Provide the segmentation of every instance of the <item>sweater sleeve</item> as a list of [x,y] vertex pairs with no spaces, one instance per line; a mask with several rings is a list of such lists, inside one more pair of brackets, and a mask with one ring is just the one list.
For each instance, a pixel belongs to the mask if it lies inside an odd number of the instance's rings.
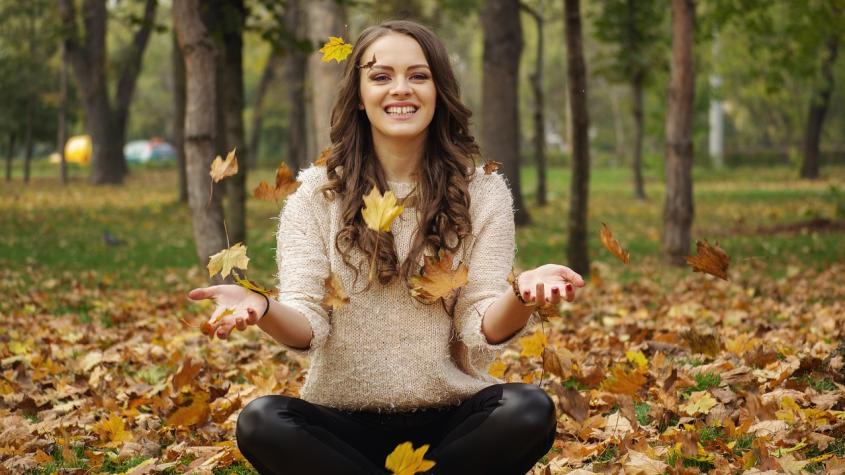
[[522,335],[540,319],[535,311],[522,328],[506,340],[497,344],[490,344],[481,330],[482,317],[487,310],[511,285],[507,280],[512,268],[516,251],[515,240],[515,227],[512,195],[504,177],[497,173],[478,177],[484,182],[478,184],[480,188],[478,194],[473,196],[473,200],[479,200],[479,221],[473,225],[476,236],[468,262],[468,282],[459,295],[455,311],[457,332],[468,348],[483,350],[490,352],[499,352]]
[[278,301],[298,311],[307,318],[312,328],[313,336],[308,348],[302,349],[280,344],[287,350],[301,356],[308,356],[325,343],[330,331],[330,322],[329,313],[320,304],[324,295],[324,280],[330,274],[330,265],[319,217],[326,213],[314,201],[312,194],[315,186],[305,175],[313,175],[312,168],[299,173],[302,185],[288,197],[279,216],[279,225],[277,235],[276,259],[278,268]]

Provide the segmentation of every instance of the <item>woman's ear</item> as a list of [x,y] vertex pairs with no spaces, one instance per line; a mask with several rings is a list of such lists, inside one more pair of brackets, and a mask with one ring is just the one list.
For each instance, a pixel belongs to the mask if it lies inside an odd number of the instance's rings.
[[360,110],[364,110],[365,108],[363,104],[361,103],[359,103],[358,108]]

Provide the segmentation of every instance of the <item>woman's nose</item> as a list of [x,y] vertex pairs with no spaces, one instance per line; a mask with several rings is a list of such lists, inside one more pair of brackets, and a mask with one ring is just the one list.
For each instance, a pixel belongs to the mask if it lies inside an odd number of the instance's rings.
[[400,77],[397,80],[391,92],[392,95],[407,95],[411,93],[409,85],[406,79]]

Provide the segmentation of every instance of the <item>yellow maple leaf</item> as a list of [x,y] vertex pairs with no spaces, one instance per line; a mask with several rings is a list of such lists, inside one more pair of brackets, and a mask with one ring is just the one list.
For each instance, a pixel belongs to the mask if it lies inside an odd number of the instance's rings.
[[410,278],[412,296],[420,298],[428,302],[433,302],[448,295],[454,290],[466,285],[468,281],[468,268],[462,261],[456,269],[452,270],[454,255],[448,251],[440,249],[437,256],[425,256],[425,263],[419,276],[415,275]]
[[278,294],[278,289],[268,289],[251,280],[245,278],[241,278],[237,273],[232,273],[236,284],[253,291],[264,295],[268,297],[274,296]]
[[712,408],[716,406],[717,402],[709,393],[708,391],[696,391],[691,394],[687,402],[678,407],[687,414],[693,416],[696,414],[708,414]]
[[342,283],[335,273],[330,272],[330,274],[324,281],[324,286],[326,290],[322,303],[327,307],[338,309],[349,303],[350,299],[344,288]]
[[338,63],[345,60],[352,52],[353,46],[345,42],[342,37],[338,37],[330,36],[329,39],[319,50],[323,55],[321,59],[324,62],[329,62],[334,59]]
[[526,337],[521,337],[519,341],[522,347],[521,356],[529,357],[534,357],[541,356],[547,343],[547,339],[545,335],[542,331],[538,330],[533,334]]
[[396,446],[393,452],[386,457],[385,467],[392,471],[392,475],[413,475],[419,472],[423,472],[428,470],[435,466],[434,461],[424,459],[424,456],[429,447],[428,443],[415,450],[411,442],[405,442]]
[[186,428],[203,424],[209,419],[211,413],[208,401],[210,396],[207,392],[198,392],[195,396],[192,402],[189,406],[181,407],[168,417],[167,424],[171,426],[182,427]]
[[602,228],[600,231],[600,240],[605,247],[625,264],[629,263],[630,256],[629,252],[623,249],[618,241],[613,236],[606,224],[602,222]]
[[235,153],[235,148],[226,157],[225,161],[218,155],[211,164],[210,175],[215,183],[229,176],[235,175],[238,171],[238,165]]
[[503,379],[508,366],[502,361],[497,359],[489,365],[487,371],[490,375],[494,377],[499,379]]
[[247,248],[240,243],[236,244],[213,255],[209,259],[207,267],[210,277],[213,276],[219,272],[224,279],[231,273],[233,268],[246,270],[248,265],[249,259],[246,254]]
[[103,419],[93,425],[93,431],[100,435],[101,440],[105,441],[107,447],[118,447],[124,442],[133,439],[132,434],[125,429],[125,421],[119,416],[115,414],[111,414],[107,419]]
[[639,368],[630,371],[626,369],[624,365],[616,364],[611,369],[610,373],[601,385],[602,389],[612,393],[621,394],[634,395],[645,384],[646,380],[645,371]]
[[373,230],[379,232],[388,232],[393,220],[404,212],[404,206],[397,204],[397,200],[392,190],[388,190],[383,196],[378,190],[376,186],[369,193],[363,197],[365,205],[361,212],[364,220],[368,227]]
[[301,183],[295,180],[292,171],[285,163],[281,163],[276,170],[275,182],[275,186],[271,187],[267,182],[263,181],[254,189],[253,196],[259,199],[267,201],[276,201],[282,199],[297,190]]
[[640,369],[642,370],[647,369],[648,365],[648,361],[645,355],[641,351],[637,350],[638,351],[626,351],[625,355],[628,360],[629,361]]

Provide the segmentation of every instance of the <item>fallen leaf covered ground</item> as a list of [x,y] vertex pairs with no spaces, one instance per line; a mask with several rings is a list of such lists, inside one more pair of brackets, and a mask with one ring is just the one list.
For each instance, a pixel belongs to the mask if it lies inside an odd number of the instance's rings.
[[[845,468],[845,329],[845,261],[824,242],[841,240],[842,234],[795,235],[778,262],[744,256],[736,240],[707,230],[718,227],[714,221],[701,223],[695,238],[719,238],[732,259],[728,281],[686,269],[668,269],[638,244],[632,246],[629,267],[597,248],[592,275],[574,303],[561,305],[561,316],[537,326],[535,337],[512,344],[489,369],[504,380],[540,384],[558,404],[558,434],[552,449],[535,467],[536,474],[581,473],[841,473]],[[141,263],[133,256],[180,219],[182,211],[162,200],[156,189],[146,196],[133,196],[133,184],[114,192],[124,200],[98,205],[89,196],[60,200],[58,191],[37,185],[17,197],[2,195],[3,248],[25,250],[30,243],[6,230],[53,229],[48,236],[32,234],[30,241],[66,242],[72,248],[86,223],[95,223],[91,235],[100,240],[100,219],[112,212],[111,230],[128,243],[115,247],[99,241],[92,252],[115,252],[137,277],[130,281],[126,271],[93,265],[82,270],[43,250],[26,257],[0,257],[0,415],[0,473],[253,473],[234,446],[234,425],[239,409],[255,397],[271,393],[297,395],[306,374],[308,361],[283,351],[257,329],[234,333],[228,341],[210,340],[198,328],[212,307],[187,301],[186,291],[205,282],[208,273],[188,257],[192,265],[178,266],[164,257]],[[625,249],[652,231],[641,222],[616,219],[610,204],[599,200],[593,212],[602,214]],[[270,245],[269,238],[257,236],[249,245],[258,271],[250,276],[266,286],[270,269],[260,248]],[[706,199],[702,215],[742,214],[761,205],[755,202],[707,208]],[[273,207],[262,203],[251,211],[257,229],[272,230]],[[521,250],[536,252],[548,243],[529,236],[545,223],[520,232]],[[809,247],[833,257],[810,263],[801,247]],[[173,233],[175,242],[184,239],[190,230]],[[150,218],[163,229],[145,227]],[[776,212],[798,207],[791,202]]]

